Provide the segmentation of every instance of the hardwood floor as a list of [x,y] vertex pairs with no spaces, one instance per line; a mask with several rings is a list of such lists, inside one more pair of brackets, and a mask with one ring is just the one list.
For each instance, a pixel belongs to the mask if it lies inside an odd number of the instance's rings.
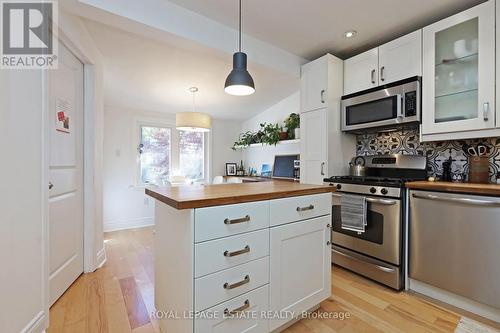
[[[140,333],[159,332],[158,322],[148,315],[154,311],[154,298],[153,235],[152,228],[138,229],[106,233],[107,262],[102,268],[93,273],[82,275],[50,309],[50,322],[49,333],[108,332],[125,333],[129,332]],[[396,293],[390,289],[335,266],[332,271],[332,297],[322,303],[320,308],[309,318],[305,318],[287,329],[286,333],[373,332],[454,332],[461,315],[460,310],[442,306],[421,297],[405,292]],[[468,314],[469,317],[500,329],[499,324]],[[316,318],[321,314],[335,313],[338,318]],[[337,316],[350,315],[341,321]]]

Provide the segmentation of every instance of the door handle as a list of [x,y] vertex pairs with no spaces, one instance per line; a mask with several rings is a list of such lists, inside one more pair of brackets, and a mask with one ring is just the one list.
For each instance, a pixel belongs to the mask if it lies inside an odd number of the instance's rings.
[[233,289],[248,283],[250,282],[250,278],[249,275],[246,275],[243,280],[240,281],[232,284],[227,283],[224,283],[223,288],[228,290]]
[[245,222],[249,222],[250,220],[250,216],[248,215],[244,216],[246,217],[235,219],[231,219],[227,218],[224,220],[224,224],[230,225],[231,224],[236,224]]
[[52,182],[49,182],[49,186],[48,187],[50,191],[54,186]]
[[498,201],[483,200],[477,199],[463,198],[459,198],[443,197],[435,195],[427,194],[417,194],[413,193],[412,196],[414,198],[428,200],[432,200],[446,202],[459,203],[471,205],[482,206],[496,207],[500,207],[500,202]]
[[381,199],[369,198],[367,196],[366,200],[367,202],[372,203],[386,205],[394,205],[398,202],[394,200]]
[[[332,252],[339,255],[358,262],[365,263],[364,261],[353,256],[346,254],[334,249],[332,249]],[[395,271],[395,269],[378,265],[374,264],[373,265],[379,270],[387,273],[391,273]]]
[[324,89],[322,90],[321,91],[320,95],[321,99],[321,103],[323,104],[325,103],[324,96],[325,91]]
[[[394,205],[398,203],[398,201],[397,200],[381,199],[380,199],[368,197],[366,199],[367,202],[372,203],[386,205]],[[335,197],[341,198],[342,196],[341,194],[337,193],[332,193],[332,196]]]
[[247,244],[243,249],[231,252],[227,250],[222,254],[226,257],[232,257],[240,255],[246,253],[250,252],[250,248]]
[[385,81],[384,75],[385,67],[386,66],[382,66],[380,69],[380,77],[381,81]]
[[320,172],[323,177],[325,175],[324,168],[324,167],[326,163],[324,162],[322,162],[321,165],[321,171]]
[[377,83],[375,81],[375,74],[376,70],[374,68],[371,72],[371,80],[372,84],[373,84]]
[[312,210],[314,209],[314,205],[310,204],[309,206],[303,207],[297,207],[296,210],[297,212],[301,212],[305,211]]
[[488,121],[489,119],[489,102],[485,102],[484,104],[483,102],[483,117],[484,121]]
[[226,308],[224,311],[224,315],[227,316],[231,316],[241,312],[249,308],[250,307],[250,303],[248,299],[247,299],[242,306],[239,307],[233,310],[230,310]]

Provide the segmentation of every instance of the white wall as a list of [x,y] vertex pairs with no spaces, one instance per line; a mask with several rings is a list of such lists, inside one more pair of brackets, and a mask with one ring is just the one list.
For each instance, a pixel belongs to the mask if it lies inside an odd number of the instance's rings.
[[212,126],[212,130],[211,134],[212,138],[212,149],[211,156],[212,154],[211,167],[211,177],[225,175],[225,163],[232,162],[238,163],[242,159],[242,155],[241,151],[235,151],[230,148],[237,139],[240,133],[241,125],[241,121],[219,120],[214,120]]
[[[261,123],[278,123],[283,124],[284,119],[292,113],[299,113],[300,107],[300,92],[298,91],[255,116],[242,123],[241,132],[249,131],[257,131]],[[251,167],[256,168],[259,173],[263,163],[269,164],[273,164],[275,155],[290,154],[300,154],[300,143],[294,143],[292,144],[279,144],[276,146],[262,146],[252,147],[242,150],[242,157],[246,168]]]
[[[1,69],[0,74],[0,146],[2,158],[0,165],[1,188],[0,201],[0,260],[2,264],[0,276],[0,332],[18,332],[32,328],[39,331],[44,329],[45,320],[48,319],[44,290],[44,279],[46,272],[45,254],[46,250],[44,242],[44,203],[43,188],[47,184],[42,184],[44,171],[42,167],[42,123],[44,112],[43,104],[42,71],[36,70],[7,70]],[[36,328],[37,320],[40,326]]]
[[[137,186],[137,152],[136,148],[138,135],[137,122],[143,121],[175,126],[175,115],[171,113],[162,113],[140,110],[111,107],[106,107],[104,119],[105,128],[104,137],[104,194],[103,198],[104,206],[104,230],[107,231],[147,226],[154,224],[154,200],[144,194],[144,186]],[[241,154],[231,150],[232,143],[239,132],[240,122],[213,120],[213,128],[210,134],[209,153],[209,179],[214,175],[222,175],[227,161],[239,161]]]

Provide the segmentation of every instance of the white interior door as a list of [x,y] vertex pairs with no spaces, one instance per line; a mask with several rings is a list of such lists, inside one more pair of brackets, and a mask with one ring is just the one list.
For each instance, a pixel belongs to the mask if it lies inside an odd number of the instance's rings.
[[49,256],[50,306],[58,299],[83,271],[83,141],[83,65],[64,45],[60,44],[59,51],[59,68],[49,72],[49,101],[50,123],[48,127],[50,132],[49,187]]

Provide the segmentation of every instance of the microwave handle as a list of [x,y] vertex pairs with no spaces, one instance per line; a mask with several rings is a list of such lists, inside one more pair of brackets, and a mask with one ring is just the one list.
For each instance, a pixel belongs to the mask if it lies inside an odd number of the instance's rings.
[[397,94],[396,96],[397,104],[397,116],[399,119],[404,118],[404,110],[402,106],[403,104],[403,98],[401,94]]

